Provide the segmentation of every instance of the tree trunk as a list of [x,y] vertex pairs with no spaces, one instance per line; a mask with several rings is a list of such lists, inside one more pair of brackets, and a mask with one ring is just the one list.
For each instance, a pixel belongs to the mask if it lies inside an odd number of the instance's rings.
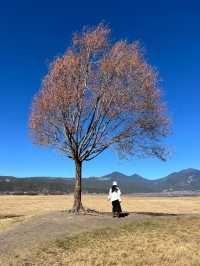
[[75,161],[75,170],[76,168],[75,183],[74,198],[74,202],[72,211],[75,213],[79,213],[80,211],[84,211],[84,210],[81,200],[81,186],[82,170],[82,162],[80,161]]

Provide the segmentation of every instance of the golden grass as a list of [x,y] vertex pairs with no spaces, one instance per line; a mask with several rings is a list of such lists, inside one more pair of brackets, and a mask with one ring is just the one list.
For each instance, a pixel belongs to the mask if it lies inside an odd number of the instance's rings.
[[[46,212],[57,210],[62,210],[71,209],[73,202],[73,195],[62,195],[60,196],[0,196],[0,215],[35,215],[40,214]],[[124,211],[133,212],[160,212],[164,213],[187,214],[200,214],[200,197],[140,197],[123,195],[122,200],[122,207]],[[107,200],[107,195],[83,195],[83,204],[87,207],[99,210],[97,211],[110,212],[111,210],[111,204]]]
[[[200,237],[200,233],[199,229],[200,223],[199,219],[194,218],[192,219],[175,219],[170,218],[166,219],[142,221],[124,227],[119,230],[98,231],[93,233],[80,236],[69,246],[71,244],[65,246],[57,245],[58,247],[62,247],[62,253],[60,249],[58,254],[62,256],[60,261],[62,265],[86,265],[90,266],[95,265],[152,265],[156,266],[173,265],[181,266],[188,265],[199,265],[200,261],[200,253],[199,249]],[[45,257],[43,252],[42,257]]]
[[0,219],[0,231],[4,230],[14,225],[23,221],[24,221],[24,217],[14,217],[12,218]]
[[[78,236],[55,242],[36,250],[31,250],[31,254],[28,256],[22,253],[19,257],[5,258],[5,261],[0,261],[0,265],[25,265],[50,265],[97,266],[115,265],[120,266],[124,265],[143,266],[195,266],[200,265],[200,216],[194,214],[200,214],[200,197],[179,197],[175,198],[159,197],[137,197],[131,196],[123,196],[123,210],[130,212],[159,212],[164,213],[187,214],[187,216],[154,218],[146,220],[136,221],[128,226],[116,229],[97,230],[91,233],[83,233]],[[64,196],[0,196],[0,216],[5,215],[24,215],[28,218],[34,215],[56,210],[63,210],[71,208],[73,201],[73,195],[68,195]],[[85,206],[106,212],[111,210],[110,202],[107,201],[107,195],[83,195],[83,202]],[[12,225],[25,217],[0,220],[0,230]]]
[[29,256],[25,258],[21,257],[16,258],[14,261],[8,260],[6,265],[18,265],[22,266],[29,265],[49,265],[54,266],[59,265],[88,266],[102,266],[113,265],[122,266],[124,265],[139,266],[195,266],[200,265],[200,252],[199,248],[200,240],[200,219],[197,217],[180,217],[152,219],[135,222],[117,229],[109,229],[99,230],[89,233],[83,233],[75,237],[52,243],[40,250],[36,250]]

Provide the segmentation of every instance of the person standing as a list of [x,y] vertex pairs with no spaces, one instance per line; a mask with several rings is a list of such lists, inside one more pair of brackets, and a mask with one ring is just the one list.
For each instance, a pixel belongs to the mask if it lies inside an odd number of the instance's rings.
[[113,181],[112,187],[111,187],[109,191],[108,200],[110,200],[112,203],[112,207],[113,217],[120,217],[121,212],[122,214],[121,203],[120,205],[121,199],[121,192],[119,186],[118,186],[116,181]]

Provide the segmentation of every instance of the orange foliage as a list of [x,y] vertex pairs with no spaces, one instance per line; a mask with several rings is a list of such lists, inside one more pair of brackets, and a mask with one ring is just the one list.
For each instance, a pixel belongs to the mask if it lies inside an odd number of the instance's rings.
[[110,146],[115,146],[121,154],[154,156],[164,159],[166,154],[166,148],[162,146],[161,139],[169,134],[169,122],[165,112],[165,107],[161,101],[158,79],[158,73],[146,62],[138,42],[129,43],[125,41],[119,41],[113,44],[109,39],[110,29],[101,23],[95,28],[87,29],[73,35],[72,47],[68,48],[64,55],[55,59],[50,66],[48,74],[44,78],[41,89],[34,98],[30,120],[31,135],[35,143],[49,145],[58,149],[65,153],[68,157],[78,161],[91,160]]

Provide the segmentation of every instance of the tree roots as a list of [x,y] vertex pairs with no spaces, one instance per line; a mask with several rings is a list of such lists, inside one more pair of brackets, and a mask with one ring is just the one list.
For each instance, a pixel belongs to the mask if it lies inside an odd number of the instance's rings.
[[69,213],[78,215],[82,214],[85,215],[100,215],[101,213],[93,209],[88,208],[84,208],[82,205],[80,208],[73,207],[72,209],[68,210]]

